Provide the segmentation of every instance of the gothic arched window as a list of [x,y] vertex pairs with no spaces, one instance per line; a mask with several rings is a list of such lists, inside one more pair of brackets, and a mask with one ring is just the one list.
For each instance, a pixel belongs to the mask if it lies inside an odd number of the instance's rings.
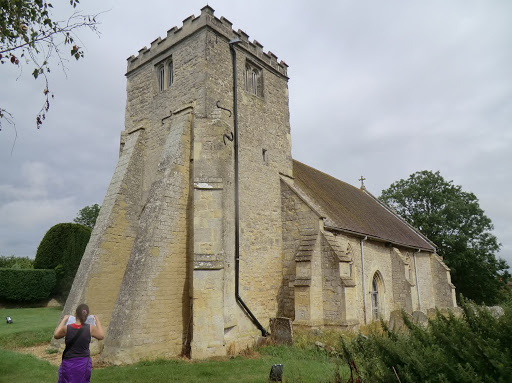
[[174,76],[173,61],[171,60],[167,63],[168,71],[168,87],[169,87],[173,84],[174,80]]
[[374,320],[378,320],[380,315],[381,315],[381,309],[379,299],[379,291],[380,279],[378,273],[375,273],[372,282],[371,300],[372,306],[372,319]]
[[160,92],[162,92],[164,90],[165,78],[165,72],[164,67],[162,64],[158,69],[158,87]]
[[245,90],[248,92],[260,97],[263,97],[263,80],[262,69],[249,62],[246,62],[244,81],[245,81]]

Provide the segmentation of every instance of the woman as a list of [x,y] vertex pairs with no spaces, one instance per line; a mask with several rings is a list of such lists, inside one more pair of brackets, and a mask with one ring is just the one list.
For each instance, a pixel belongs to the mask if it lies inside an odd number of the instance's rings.
[[72,324],[66,325],[69,315],[65,315],[55,331],[54,336],[57,339],[65,337],[65,341],[66,347],[63,353],[61,365],[59,369],[59,378],[58,383],[86,383],[90,382],[91,370],[92,362],[90,356],[89,346],[91,341],[91,336],[99,340],[104,339],[104,332],[98,318],[94,315],[95,325],[90,325],[85,323],[89,314],[89,307],[85,304],[80,304],[76,310],[76,321]]

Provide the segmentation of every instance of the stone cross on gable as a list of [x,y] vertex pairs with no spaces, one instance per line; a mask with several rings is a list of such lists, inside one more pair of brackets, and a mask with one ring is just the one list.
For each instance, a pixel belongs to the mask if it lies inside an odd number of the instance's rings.
[[361,181],[361,188],[365,188],[364,181],[365,180],[367,179],[365,178],[362,176],[360,176],[362,177],[358,180]]

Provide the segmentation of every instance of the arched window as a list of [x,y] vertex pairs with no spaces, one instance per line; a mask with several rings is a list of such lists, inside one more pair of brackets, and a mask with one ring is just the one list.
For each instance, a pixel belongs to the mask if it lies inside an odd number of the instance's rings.
[[371,300],[372,304],[372,319],[374,320],[378,320],[381,313],[381,309],[379,306],[379,277],[377,273],[375,273],[372,282]]
[[167,65],[168,69],[168,87],[169,87],[173,84],[174,80],[174,75],[173,64],[173,60],[169,61]]
[[165,81],[164,83],[165,76],[165,72],[164,67],[162,64],[158,69],[158,84],[159,90],[161,93],[164,89],[164,87]]
[[249,62],[246,62],[244,81],[245,79],[245,90],[248,92],[260,97],[263,97],[263,78],[262,69]]

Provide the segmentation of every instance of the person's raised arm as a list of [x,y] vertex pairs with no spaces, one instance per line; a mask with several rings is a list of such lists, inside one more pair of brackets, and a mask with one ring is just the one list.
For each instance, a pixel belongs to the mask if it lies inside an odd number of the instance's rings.
[[104,332],[101,323],[96,315],[94,315],[96,325],[92,325],[90,326],[91,336],[92,336],[97,339],[100,340],[104,339]]
[[67,330],[67,326],[66,323],[69,317],[69,315],[65,315],[59,324],[54,333],[54,338],[57,339],[63,338],[66,334]]

